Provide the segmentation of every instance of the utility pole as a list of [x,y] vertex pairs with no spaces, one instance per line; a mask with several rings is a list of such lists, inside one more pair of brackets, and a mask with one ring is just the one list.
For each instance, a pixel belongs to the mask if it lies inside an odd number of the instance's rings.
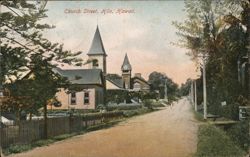
[[207,117],[207,97],[206,82],[206,63],[205,58],[206,60],[205,56],[206,57],[204,53],[203,57],[202,61],[203,59],[203,70],[202,68],[203,74],[203,98],[204,112],[204,118],[206,121]]
[[191,102],[193,106],[194,104],[194,86],[193,81],[192,79],[191,86],[191,94],[190,92]]
[[196,79],[194,81],[194,101],[195,111],[197,111],[197,92]]
[[165,79],[165,98],[168,103],[168,101],[167,88],[167,81]]

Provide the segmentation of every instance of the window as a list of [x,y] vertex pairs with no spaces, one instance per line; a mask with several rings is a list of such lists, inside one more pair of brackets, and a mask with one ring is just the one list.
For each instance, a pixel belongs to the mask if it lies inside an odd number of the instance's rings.
[[85,92],[84,95],[84,105],[90,104],[89,103],[89,92]]
[[76,105],[76,94],[77,93],[73,92],[71,94],[71,105]]
[[98,61],[97,59],[94,59],[92,63],[93,67],[96,68],[99,66]]

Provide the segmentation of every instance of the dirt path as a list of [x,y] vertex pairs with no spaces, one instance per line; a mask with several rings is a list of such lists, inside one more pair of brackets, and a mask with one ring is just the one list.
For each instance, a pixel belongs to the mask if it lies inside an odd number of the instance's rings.
[[140,116],[133,118],[119,124],[119,125],[109,129],[101,130],[78,136],[62,141],[53,144],[49,146],[38,148],[28,152],[15,155],[14,157],[180,157],[191,156],[196,150],[197,139],[196,135],[197,129],[197,124],[193,117],[189,104],[186,98],[185,98],[176,103],[172,108],[170,107],[163,110]]

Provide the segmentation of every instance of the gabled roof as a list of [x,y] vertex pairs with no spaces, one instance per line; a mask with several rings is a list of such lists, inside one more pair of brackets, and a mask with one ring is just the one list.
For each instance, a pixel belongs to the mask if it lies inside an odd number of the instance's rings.
[[124,81],[121,79],[113,79],[106,77],[106,80],[110,81],[111,83],[120,88],[124,88]]
[[144,78],[135,76],[135,77],[132,78],[134,83],[135,80],[136,82],[136,79],[141,81],[149,85],[149,84]]
[[99,69],[63,69],[57,68],[53,70],[62,76],[65,77],[73,84],[77,84],[88,85],[92,84],[103,85],[102,71]]
[[132,68],[132,67],[129,61],[127,54],[126,54],[122,65],[121,70],[130,70],[131,72]]
[[102,40],[98,26],[97,25],[96,31],[94,35],[94,38],[93,38],[91,46],[87,54],[88,55],[105,55],[106,57],[106,54],[103,44]]

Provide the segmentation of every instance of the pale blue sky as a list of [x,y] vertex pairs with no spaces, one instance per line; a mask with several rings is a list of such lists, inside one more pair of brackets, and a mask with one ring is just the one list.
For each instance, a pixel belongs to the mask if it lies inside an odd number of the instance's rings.
[[[155,71],[164,72],[176,82],[180,83],[184,82],[187,78],[195,76],[195,68],[189,57],[184,54],[188,51],[186,50],[169,44],[178,40],[175,27],[171,24],[173,20],[182,21],[185,19],[184,5],[184,1],[145,1],[141,2],[131,1],[103,1],[99,2],[95,1],[75,1],[71,2],[61,1],[49,1],[46,7],[48,9],[46,22],[55,25],[55,29],[45,32],[46,37],[55,42],[63,43],[67,49],[74,51],[82,51],[83,53],[82,57],[85,61],[87,58],[86,54],[90,47],[97,24],[98,24],[103,41],[105,49],[108,55],[107,62],[107,69],[108,73],[114,73],[121,74],[120,68],[126,52],[127,53],[133,69],[132,73],[141,72],[147,80],[150,72]],[[124,9],[132,9],[136,13],[116,14],[105,14],[100,13],[104,9],[109,9],[114,12],[119,8]],[[86,14],[87,13],[65,13],[65,9],[69,9],[73,10],[80,9],[97,9],[99,13]]]

